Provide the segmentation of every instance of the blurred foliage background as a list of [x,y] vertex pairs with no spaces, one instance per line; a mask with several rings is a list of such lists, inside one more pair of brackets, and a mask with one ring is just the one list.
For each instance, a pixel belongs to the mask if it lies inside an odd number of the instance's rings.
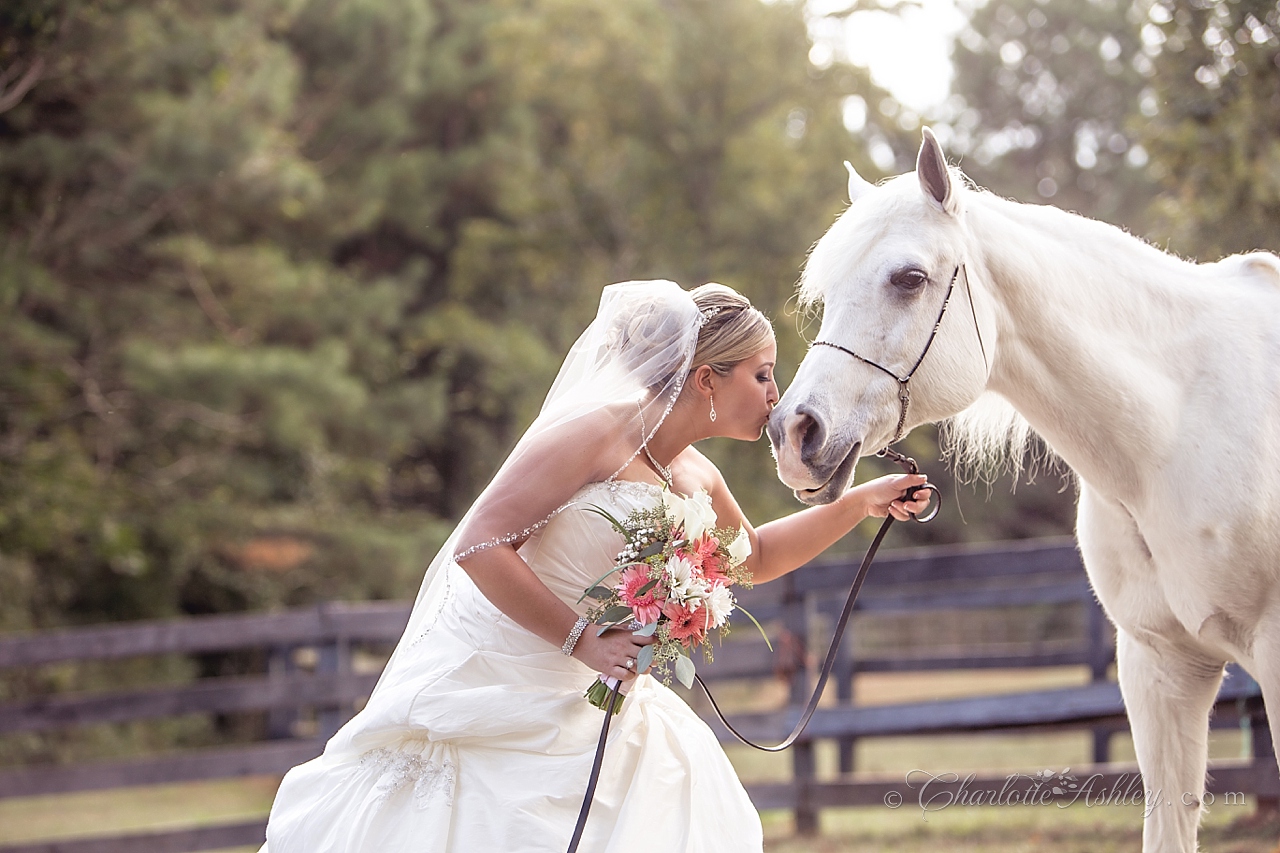
[[[866,9],[900,3],[711,0],[9,0],[0,5],[0,632],[64,624],[279,607],[323,599],[410,597],[427,560],[535,412],[568,345],[593,314],[602,284],[626,279],[668,277],[688,286],[715,279],[743,291],[776,320],[785,384],[815,326],[787,308],[805,252],[844,206],[844,158],[872,179],[912,168],[921,123],[929,123],[973,180],[1006,197],[1051,203],[1116,223],[1178,253],[1211,260],[1231,251],[1280,247],[1280,5],[1274,0],[998,0],[965,6],[971,21],[956,40],[953,95],[928,116],[905,109],[841,52],[838,34]],[[920,429],[905,444],[948,489],[950,510],[929,527],[903,528],[898,544],[1009,538],[1071,531],[1072,481],[1051,468],[1034,483],[957,486],[938,459],[936,432]],[[765,445],[708,444],[752,518],[764,521],[796,506],[776,480]]]

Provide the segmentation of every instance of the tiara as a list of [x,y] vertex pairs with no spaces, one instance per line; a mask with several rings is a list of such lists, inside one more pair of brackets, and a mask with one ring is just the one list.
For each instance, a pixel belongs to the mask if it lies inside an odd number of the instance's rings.
[[701,323],[705,323],[722,311],[722,307],[713,307],[700,312]]

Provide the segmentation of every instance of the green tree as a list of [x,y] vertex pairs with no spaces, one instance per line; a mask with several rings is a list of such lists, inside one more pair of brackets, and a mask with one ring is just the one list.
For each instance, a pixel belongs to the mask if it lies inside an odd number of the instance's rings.
[[1001,0],[977,8],[955,44],[955,98],[943,111],[965,171],[981,185],[1023,201],[1045,202],[1141,231],[1154,188],[1144,169],[1147,155],[1130,124],[1136,116],[1154,111],[1155,103],[1148,81],[1154,68],[1138,22],[1144,4],[1125,0]]
[[[777,320],[784,379],[803,355],[793,316],[785,311],[806,249],[846,203],[842,159],[854,159],[868,174],[877,174],[841,123],[843,99],[876,92],[864,71],[847,66],[815,67],[807,60],[810,42],[798,3],[761,4],[756,0],[600,3],[589,0],[510,3],[493,31],[493,55],[512,84],[513,119],[529,133],[528,158],[501,193],[506,221],[476,222],[474,251],[467,253],[467,275],[477,289],[492,288],[529,301],[520,312],[559,325],[559,347],[564,348],[592,315],[599,282],[666,277],[690,286],[714,279],[737,288]],[[797,506],[776,480],[768,453],[759,446],[711,441],[705,449],[723,466],[752,518],[770,518]]]
[[243,6],[46,3],[56,40],[43,49],[34,26],[25,48],[55,70],[0,117],[0,172],[6,228],[1,283],[4,412],[0,421],[0,547],[16,624],[244,608],[320,597],[403,594],[441,530],[429,508],[395,501],[389,465],[423,435],[430,437],[447,416],[447,392],[437,377],[406,375],[397,338],[416,290],[411,278],[369,273],[341,262],[336,249],[380,198],[342,205],[341,185],[324,174],[333,164],[311,153],[323,121],[304,58],[283,37],[303,22],[297,3],[265,3]]
[[[234,3],[24,0],[0,12],[0,407],[0,617],[5,627],[273,606],[334,597],[407,596],[417,584],[424,561],[534,414],[562,353],[592,314],[602,284],[627,278],[670,277],[690,286],[714,278],[740,288],[780,319],[785,363],[801,355],[783,312],[805,249],[843,204],[842,161],[853,147],[839,117],[844,97],[874,94],[863,72],[843,66],[813,68],[801,7],[793,3],[518,0],[259,0]],[[792,506],[761,447],[712,447],[757,517]]]
[[1211,260],[1226,254],[1257,249],[1280,250],[1280,84],[1280,9],[1272,2],[1241,0],[1237,2],[1153,3],[1144,30],[1157,48],[1155,85],[1161,109],[1145,129],[1144,143],[1152,153],[1152,172],[1163,190],[1156,204],[1157,226],[1174,250]]

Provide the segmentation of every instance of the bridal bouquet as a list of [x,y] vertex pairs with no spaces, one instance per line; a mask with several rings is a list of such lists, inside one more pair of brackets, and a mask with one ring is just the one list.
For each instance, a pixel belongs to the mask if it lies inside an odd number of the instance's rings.
[[[638,636],[654,636],[655,642],[640,649],[635,670],[641,674],[651,670],[669,685],[672,673],[686,687],[691,687],[696,670],[690,652],[701,645],[705,659],[713,659],[708,636],[728,634],[728,618],[737,605],[730,586],[751,587],[751,574],[744,564],[752,549],[745,529],[718,528],[709,495],[701,489],[686,499],[664,490],[661,503],[650,510],[636,510],[620,521],[600,507],[589,508],[606,518],[624,536],[625,544],[612,568],[585,591],[580,601],[591,597],[596,603],[587,614],[602,634],[613,627],[630,626]],[[594,706],[604,709],[609,702],[610,686],[601,678],[585,694]]]

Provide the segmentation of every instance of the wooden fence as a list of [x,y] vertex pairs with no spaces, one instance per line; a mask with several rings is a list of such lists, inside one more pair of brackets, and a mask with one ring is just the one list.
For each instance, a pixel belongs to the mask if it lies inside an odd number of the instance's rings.
[[[817,710],[802,740],[792,749],[793,779],[787,783],[749,787],[758,808],[787,808],[795,811],[797,831],[815,832],[822,807],[883,804],[887,797],[910,803],[920,792],[903,778],[877,779],[854,775],[854,746],[859,738],[994,732],[1085,730],[1091,734],[1094,768],[1077,768],[1087,775],[1097,770],[1096,790],[1136,779],[1136,767],[1110,766],[1112,736],[1129,730],[1118,685],[1111,679],[1114,660],[1114,631],[1094,597],[1072,538],[1056,538],[981,546],[923,549],[884,555],[872,569],[857,603],[858,614],[905,617],[919,624],[978,625],[982,618],[1029,608],[1068,620],[1070,627],[1043,638],[992,644],[942,643],[911,654],[898,648],[871,649],[859,641],[856,617],[833,674],[837,704]],[[715,678],[758,677],[768,661],[791,682],[787,707],[776,711],[735,717],[734,727],[753,740],[776,740],[791,728],[811,688],[816,663],[826,647],[813,648],[813,624],[830,625],[842,607],[855,565],[835,563],[812,566],[744,596],[744,603],[755,614],[783,625],[780,648],[788,654],[770,656],[763,640],[738,643],[717,651]],[[1036,668],[1074,665],[1088,670],[1088,683],[1057,689],[867,707],[854,704],[854,678],[858,673]],[[1215,728],[1238,727],[1249,733],[1251,757],[1240,761],[1214,763],[1209,789],[1212,793],[1243,792],[1257,796],[1262,809],[1280,806],[1280,780],[1259,687],[1246,673],[1231,665],[1212,717]],[[813,746],[824,738],[839,744],[839,780],[818,781]],[[1001,789],[1010,779],[1005,775],[972,779],[970,790]],[[960,781],[930,788],[939,795],[959,791]],[[1025,778],[1012,784],[1025,792],[1035,782]],[[733,738],[713,720],[723,742]]]
[[[792,782],[748,786],[758,807],[794,809],[798,831],[813,831],[822,807],[881,803],[893,792],[909,801],[914,794],[904,780],[869,779],[851,771],[859,738],[997,730],[1082,728],[1093,732],[1095,762],[1107,762],[1110,737],[1126,728],[1118,688],[1108,677],[1113,651],[1109,626],[1095,603],[1070,540],[1043,540],[978,547],[917,550],[883,556],[864,586],[851,640],[844,644],[835,679],[836,704],[820,709],[793,754]],[[0,799],[277,773],[314,756],[369,692],[377,678],[352,664],[363,647],[384,652],[398,637],[410,613],[407,603],[325,604],[283,613],[215,616],[66,630],[0,638],[0,670],[165,655],[193,655],[249,649],[265,649],[266,671],[256,675],[200,679],[183,685],[43,696],[0,703],[0,735],[200,714],[266,713],[267,741],[134,759],[69,765],[0,768]],[[785,678],[790,701],[777,711],[739,715],[734,723],[749,736],[774,741],[789,729],[812,683],[816,640],[832,621],[856,566],[838,562],[817,565],[746,593],[742,601],[774,635],[775,653],[746,631],[716,651],[716,663],[699,668],[710,682]],[[1091,681],[1072,688],[884,706],[856,706],[853,690],[857,673],[1061,666],[1087,666]],[[996,644],[938,644],[909,653],[867,642],[864,629],[876,614],[933,622],[946,617],[956,624],[1026,608],[1067,622],[1049,636]],[[1229,677],[1220,697],[1214,724],[1252,727],[1253,759],[1214,767],[1213,791],[1246,791],[1269,802],[1280,796],[1280,786],[1257,686],[1244,675]],[[0,853],[179,853],[261,843],[265,819],[199,829],[0,847]],[[822,782],[815,773],[814,743],[828,738],[839,743],[841,778]],[[298,650],[310,650],[310,667],[300,667]],[[310,733],[299,738],[302,719],[311,719]],[[1108,768],[1106,781],[1126,771]]]

